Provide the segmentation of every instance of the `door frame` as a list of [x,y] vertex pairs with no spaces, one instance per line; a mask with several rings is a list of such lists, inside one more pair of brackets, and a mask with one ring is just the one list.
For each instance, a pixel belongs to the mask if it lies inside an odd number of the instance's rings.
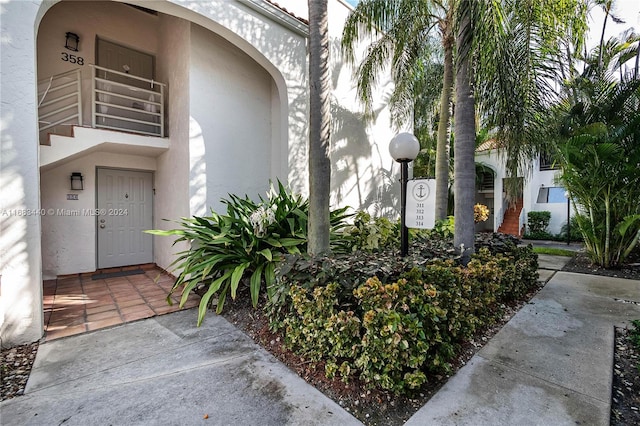
[[[155,170],[128,168],[124,167],[102,166],[95,166],[95,211],[99,210],[98,200],[99,202],[99,187],[98,172],[100,169],[105,170],[112,170],[128,172],[134,172],[151,173],[151,216],[152,228],[155,223]],[[96,213],[94,226],[95,232],[95,260],[96,270],[103,269],[111,269],[109,268],[99,268],[99,244],[98,240],[99,226],[99,217]],[[155,257],[155,237],[151,235],[152,240],[151,251],[152,264],[154,263]],[[113,267],[116,268],[131,266],[133,265],[124,265],[119,267]]]

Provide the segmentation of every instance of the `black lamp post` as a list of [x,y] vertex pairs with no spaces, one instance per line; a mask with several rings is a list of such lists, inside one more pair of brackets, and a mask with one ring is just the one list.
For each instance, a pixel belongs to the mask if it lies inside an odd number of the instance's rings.
[[406,192],[408,177],[408,164],[416,158],[420,150],[420,146],[416,137],[412,134],[404,132],[397,135],[391,140],[389,147],[389,151],[393,159],[401,164],[401,169],[401,254],[402,258],[408,254],[408,229],[406,226]]
[[571,230],[570,219],[571,219],[570,214],[570,195],[568,191],[566,191],[564,195],[567,199],[567,245],[570,245],[570,241],[571,237],[570,234]]

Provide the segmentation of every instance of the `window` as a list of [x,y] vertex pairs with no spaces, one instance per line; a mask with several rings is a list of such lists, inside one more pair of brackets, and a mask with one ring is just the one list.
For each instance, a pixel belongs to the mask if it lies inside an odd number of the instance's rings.
[[555,161],[550,153],[546,152],[541,152],[540,157],[540,170],[542,171],[553,170],[559,169],[559,167]]
[[566,203],[567,199],[565,196],[566,189],[562,187],[541,187],[538,194],[537,203]]

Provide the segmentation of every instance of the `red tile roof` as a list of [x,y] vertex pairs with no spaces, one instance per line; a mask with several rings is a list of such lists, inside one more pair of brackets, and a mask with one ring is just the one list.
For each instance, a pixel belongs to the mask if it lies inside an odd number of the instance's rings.
[[273,1],[269,0],[264,0],[268,3],[272,5],[286,13],[301,22],[307,25],[309,24],[308,20],[305,19],[297,16],[292,13],[285,8],[281,6],[277,3]]

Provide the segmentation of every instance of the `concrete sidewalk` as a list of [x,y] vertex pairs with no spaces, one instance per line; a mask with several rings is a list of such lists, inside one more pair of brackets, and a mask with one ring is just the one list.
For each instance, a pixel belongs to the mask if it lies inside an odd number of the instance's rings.
[[360,423],[338,405],[289,370],[222,317],[208,314],[200,328],[195,327],[197,310],[191,309],[98,331],[56,340],[41,344],[24,396],[0,402],[0,425],[162,425],[356,425]]
[[610,413],[614,340],[614,325],[622,325],[640,317],[640,281],[552,271],[553,275],[543,289],[464,367],[444,385],[440,391],[408,421],[408,425],[609,425]]
[[[45,343],[40,346],[25,395],[0,403],[0,424],[5,425],[160,425],[347,425],[360,423],[346,411],[301,379],[221,317],[209,314],[200,328],[195,327],[197,310],[188,310]],[[559,272],[568,258],[541,255],[539,259],[541,278],[547,285],[406,424],[413,425],[553,425],[572,424],[609,425],[613,354],[614,326],[640,317],[640,281]]]

